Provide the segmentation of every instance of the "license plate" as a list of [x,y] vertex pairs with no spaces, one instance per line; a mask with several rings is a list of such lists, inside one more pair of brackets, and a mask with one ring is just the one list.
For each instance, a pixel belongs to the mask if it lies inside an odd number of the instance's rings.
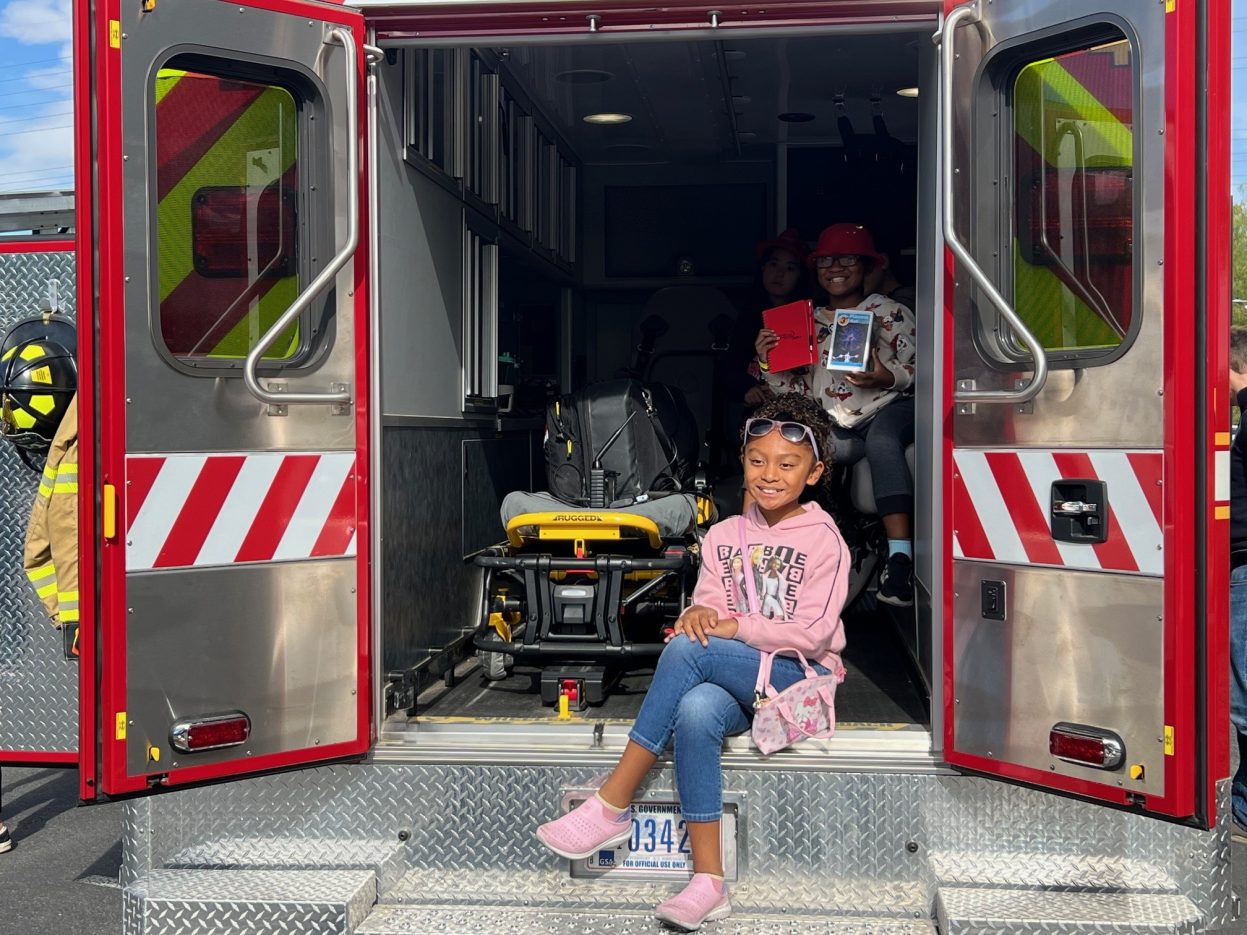
[[[608,873],[615,877],[686,876],[692,873],[692,857],[687,828],[677,803],[640,802],[633,805],[632,832],[629,841],[619,847],[600,850],[583,862],[585,874],[597,876]],[[733,881],[736,877],[737,839],[737,814],[735,804],[725,804],[721,825],[725,876]]]

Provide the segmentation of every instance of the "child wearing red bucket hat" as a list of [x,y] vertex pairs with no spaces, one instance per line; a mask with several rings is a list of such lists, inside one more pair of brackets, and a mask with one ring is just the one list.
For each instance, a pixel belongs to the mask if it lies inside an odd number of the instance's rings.
[[916,323],[911,309],[879,293],[866,294],[865,283],[869,271],[883,260],[867,227],[841,222],[824,229],[805,263],[814,269],[827,301],[814,311],[821,359],[826,361],[833,314],[838,310],[857,309],[874,312],[872,367],[863,373],[835,371],[820,365],[772,374],[766,371],[767,354],[778,342],[778,334],[765,328],[758,332],[755,344],[758,363],[770,388],[777,393],[796,392],[817,398],[831,417],[835,462],[852,464],[864,457],[869,460],[875,497],[888,538],[889,557],[880,579],[878,600],[900,606],[912,605],[912,539],[913,483],[904,452],[915,436],[913,394]]

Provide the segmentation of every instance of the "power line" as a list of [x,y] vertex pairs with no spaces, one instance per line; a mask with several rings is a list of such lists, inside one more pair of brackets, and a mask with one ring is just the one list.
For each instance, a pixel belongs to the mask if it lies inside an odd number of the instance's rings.
[[72,129],[73,123],[68,124],[60,124],[24,131],[19,131],[0,135],[5,138],[39,133],[45,133],[57,130],[66,129]]
[[27,124],[35,120],[43,119],[47,119],[55,117],[69,116],[74,113],[72,109],[64,111],[59,111],[52,113],[41,114],[37,116],[0,120],[0,126],[15,124]]
[[73,168],[73,163],[36,169],[5,172],[0,172],[0,177],[11,178],[11,177],[31,175],[54,174],[64,170],[68,170]]
[[[47,58],[23,62],[11,63],[0,65],[0,70],[6,70],[11,69],[64,61],[59,57]],[[73,63],[65,62],[67,67]]]

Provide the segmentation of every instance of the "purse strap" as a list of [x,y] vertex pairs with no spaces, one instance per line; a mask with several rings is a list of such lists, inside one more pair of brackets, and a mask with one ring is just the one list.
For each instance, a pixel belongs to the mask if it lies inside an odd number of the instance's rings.
[[777,694],[770,682],[770,676],[775,656],[782,653],[790,653],[795,655],[802,665],[806,678],[817,678],[818,674],[799,650],[793,647],[782,647],[770,652],[763,652],[755,687],[755,698],[759,699],[764,696],[774,698]]
[[753,570],[747,556],[747,550],[745,530],[747,524],[743,514],[738,517],[738,534],[740,553],[742,560],[742,575],[745,581],[746,611],[751,614],[758,612],[759,604],[753,578]]

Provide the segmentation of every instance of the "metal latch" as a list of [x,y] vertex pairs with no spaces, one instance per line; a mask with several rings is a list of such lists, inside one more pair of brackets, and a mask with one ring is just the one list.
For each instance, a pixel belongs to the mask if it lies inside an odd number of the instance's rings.
[[1104,480],[1065,478],[1052,483],[1050,501],[1050,518],[1053,540],[1075,543],[1093,544],[1105,542],[1108,534],[1108,507],[1107,486]]

